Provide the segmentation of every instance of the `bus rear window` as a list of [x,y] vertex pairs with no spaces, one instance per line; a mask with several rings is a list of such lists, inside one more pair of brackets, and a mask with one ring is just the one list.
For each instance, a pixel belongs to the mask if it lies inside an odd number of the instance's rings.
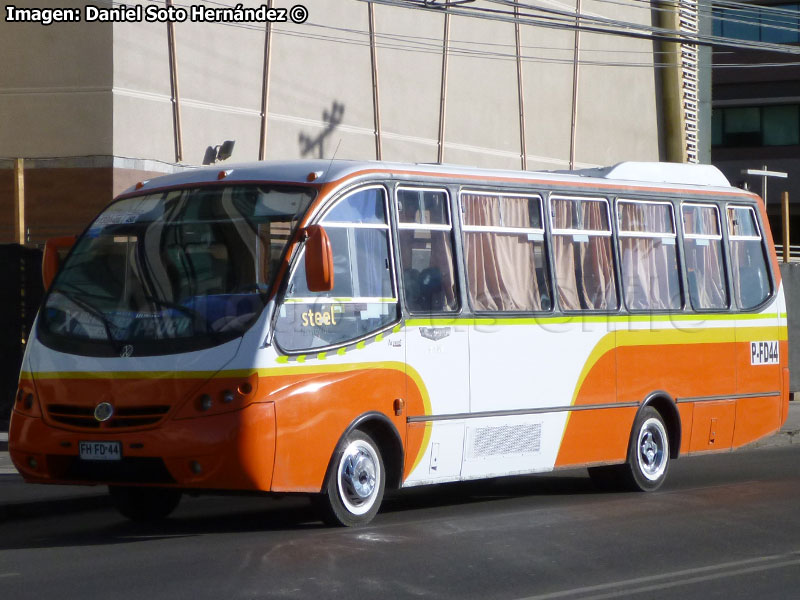
[[768,298],[771,292],[771,286],[763,242],[754,211],[751,207],[739,206],[728,206],[727,210],[730,247],[730,256],[734,297],[739,308],[747,310],[758,306]]

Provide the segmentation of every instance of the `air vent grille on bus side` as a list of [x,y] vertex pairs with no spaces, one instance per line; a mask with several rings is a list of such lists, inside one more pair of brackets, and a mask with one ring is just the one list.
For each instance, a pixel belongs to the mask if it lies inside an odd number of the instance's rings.
[[542,423],[535,423],[531,424],[490,426],[475,428],[472,433],[470,458],[485,458],[503,455],[516,455],[540,452],[541,446]]

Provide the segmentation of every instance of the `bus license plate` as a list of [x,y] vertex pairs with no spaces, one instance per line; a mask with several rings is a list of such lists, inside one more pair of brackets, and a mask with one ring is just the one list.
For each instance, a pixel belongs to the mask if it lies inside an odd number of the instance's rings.
[[108,461],[116,461],[121,460],[121,446],[120,442],[105,442],[83,441],[79,443],[80,458],[83,460]]

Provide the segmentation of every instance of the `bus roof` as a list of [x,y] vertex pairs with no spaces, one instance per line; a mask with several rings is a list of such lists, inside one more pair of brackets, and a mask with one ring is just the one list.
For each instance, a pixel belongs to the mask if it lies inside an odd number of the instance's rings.
[[530,182],[597,184],[600,188],[612,185],[652,187],[656,184],[676,188],[693,187],[714,188],[720,192],[742,191],[732,187],[723,174],[715,166],[674,163],[644,162],[622,162],[613,166],[569,171],[520,171],[487,169],[458,165],[431,163],[397,163],[374,161],[333,160],[289,160],[217,165],[211,167],[195,168],[141,182],[125,191],[122,195],[172,187],[216,182],[222,178],[227,183],[257,182],[326,184],[339,181],[360,173],[385,174],[391,177],[413,174],[423,176],[450,176],[474,180]]

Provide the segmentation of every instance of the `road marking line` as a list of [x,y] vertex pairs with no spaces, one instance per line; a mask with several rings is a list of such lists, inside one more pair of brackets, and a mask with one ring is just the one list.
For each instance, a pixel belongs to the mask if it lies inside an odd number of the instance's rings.
[[0,578],[10,577],[14,577],[19,576],[22,574],[20,573],[0,573]]
[[[548,600],[569,597],[585,600],[601,600],[645,592],[665,589],[750,573],[800,565],[800,552],[796,552],[718,564],[614,582],[533,596],[524,597],[518,600]],[[673,580],[685,576],[691,576],[685,579]]]

